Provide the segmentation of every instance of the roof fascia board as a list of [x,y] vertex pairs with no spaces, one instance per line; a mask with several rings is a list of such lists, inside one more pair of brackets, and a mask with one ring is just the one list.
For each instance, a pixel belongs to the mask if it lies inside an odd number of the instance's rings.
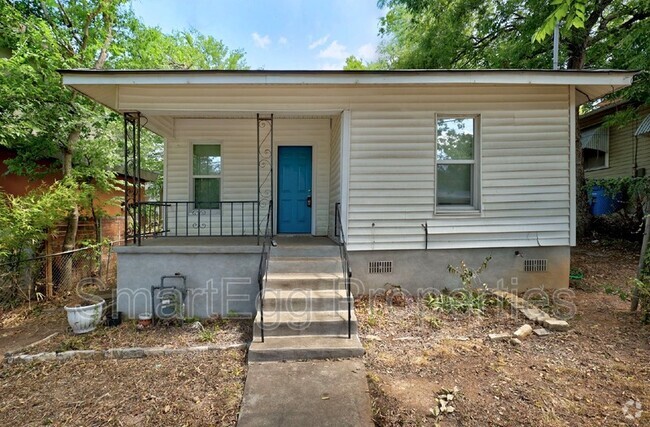
[[173,72],[109,72],[70,71],[62,71],[64,84],[69,86],[100,85],[207,85],[215,84],[224,85],[420,85],[443,84],[511,84],[570,85],[604,85],[616,87],[626,86],[632,83],[635,72],[561,72],[527,71],[501,71],[416,72],[374,73],[275,73],[249,73],[233,72],[205,73],[189,71],[185,73]]

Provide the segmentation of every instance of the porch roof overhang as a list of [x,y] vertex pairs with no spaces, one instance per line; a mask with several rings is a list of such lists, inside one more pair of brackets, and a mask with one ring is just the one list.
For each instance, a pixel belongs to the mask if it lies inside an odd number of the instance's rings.
[[[286,87],[290,88],[365,87],[371,88],[380,86],[391,87],[454,85],[554,85],[575,86],[576,99],[579,104],[598,99],[621,88],[631,85],[637,72],[618,70],[408,70],[336,71],[309,70],[305,71],[281,70],[276,71],[256,70],[103,70],[73,69],[60,71],[63,77],[63,83],[115,111],[120,112],[132,111],[132,108],[125,108],[120,102],[120,96],[138,88],[144,87],[165,89],[170,88],[186,88],[194,90],[205,88],[232,87],[252,88]],[[155,114],[181,116],[184,112],[180,109],[175,111],[145,111],[151,128],[156,126]],[[198,116],[192,110],[185,101],[187,115]],[[152,95],[147,95],[148,103]],[[311,113],[325,114],[320,111]]]

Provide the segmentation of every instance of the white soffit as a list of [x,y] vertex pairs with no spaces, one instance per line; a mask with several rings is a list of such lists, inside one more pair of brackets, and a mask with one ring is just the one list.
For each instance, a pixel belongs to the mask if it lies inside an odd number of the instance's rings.
[[611,70],[576,71],[558,70],[425,70],[365,71],[265,71],[261,70],[245,71],[199,70],[61,70],[64,84],[94,99],[112,109],[116,109],[119,88],[134,85],[170,86],[186,85],[207,86],[219,85],[226,86],[238,85],[245,86],[336,86],[347,85],[376,87],[383,86],[484,85],[575,85],[578,101],[582,103],[600,98],[623,87],[630,85],[636,72]]

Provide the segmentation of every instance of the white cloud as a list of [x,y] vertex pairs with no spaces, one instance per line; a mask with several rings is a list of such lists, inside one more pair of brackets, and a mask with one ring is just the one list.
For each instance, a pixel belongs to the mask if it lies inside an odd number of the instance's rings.
[[371,43],[363,45],[357,50],[357,54],[359,58],[367,62],[371,62],[377,59],[377,55],[376,46]]
[[351,54],[347,50],[346,46],[340,44],[335,40],[326,48],[320,51],[318,55],[319,58],[335,59],[339,60],[343,60],[347,58]]
[[282,36],[280,36],[278,40],[278,43],[282,45],[286,45],[288,43],[288,39],[286,37]]
[[321,69],[324,70],[342,70],[345,65],[344,61],[340,63],[326,63],[322,65]]
[[329,38],[329,34],[328,34],[313,42],[307,47],[311,50],[312,50],[320,46],[325,44],[328,40]]
[[269,36],[267,35],[262,36],[256,32],[253,32],[251,35],[255,45],[263,49],[267,47],[271,44],[271,40]]

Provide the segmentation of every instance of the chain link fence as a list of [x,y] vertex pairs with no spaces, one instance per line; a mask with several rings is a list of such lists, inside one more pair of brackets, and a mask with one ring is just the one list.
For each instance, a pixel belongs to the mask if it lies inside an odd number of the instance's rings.
[[30,300],[38,300],[46,298],[51,298],[58,293],[73,291],[78,283],[83,279],[91,278],[101,280],[105,288],[114,288],[116,284],[117,264],[117,257],[112,244],[90,246],[69,251],[33,257],[17,261],[0,264],[0,306],[12,306]]

